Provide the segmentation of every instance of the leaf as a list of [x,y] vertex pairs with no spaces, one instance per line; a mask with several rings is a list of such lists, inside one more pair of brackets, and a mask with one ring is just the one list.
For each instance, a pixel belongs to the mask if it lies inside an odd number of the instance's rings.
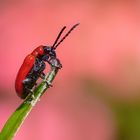
[[46,80],[48,84],[49,83],[53,83],[52,82],[56,75],[58,71],[58,69],[53,67],[52,68],[51,70],[42,82],[35,88],[34,93],[35,94],[29,94],[29,95],[23,102],[15,111],[10,117],[7,121],[2,130],[0,134],[0,140],[12,140],[13,136],[14,137],[21,126],[26,118],[29,114],[33,108],[40,99],[40,98],[49,87],[47,83],[46,85]]

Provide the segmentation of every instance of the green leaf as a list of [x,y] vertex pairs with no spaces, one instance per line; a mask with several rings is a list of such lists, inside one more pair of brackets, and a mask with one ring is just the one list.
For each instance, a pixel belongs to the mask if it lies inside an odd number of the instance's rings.
[[31,111],[36,104],[40,99],[40,98],[49,87],[47,83],[46,85],[46,80],[48,84],[49,83],[53,83],[52,82],[56,75],[58,71],[58,69],[53,67],[52,67],[51,71],[46,76],[44,80],[35,88],[34,93],[35,94],[29,94],[29,95],[23,102],[15,111],[10,117],[7,121],[2,130],[0,134],[0,140],[12,140],[12,139],[16,134],[19,129],[24,121]]

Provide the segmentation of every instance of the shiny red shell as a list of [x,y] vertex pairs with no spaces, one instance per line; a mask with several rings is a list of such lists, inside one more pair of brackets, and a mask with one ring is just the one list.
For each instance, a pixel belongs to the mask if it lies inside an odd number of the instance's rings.
[[16,92],[19,97],[22,97],[24,93],[23,90],[23,85],[24,87],[23,82],[24,78],[25,79],[32,68],[35,62],[36,57],[40,55],[43,55],[44,53],[43,46],[40,46],[36,48],[31,54],[27,55],[25,59],[24,60],[24,61],[19,70],[16,78],[15,84],[15,88]]

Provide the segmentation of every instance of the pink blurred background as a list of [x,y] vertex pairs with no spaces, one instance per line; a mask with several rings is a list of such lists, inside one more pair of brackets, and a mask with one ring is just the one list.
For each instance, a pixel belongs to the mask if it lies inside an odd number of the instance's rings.
[[80,26],[75,29],[71,34],[57,49],[57,54],[63,65],[63,69],[58,74],[53,84],[53,88],[50,88],[33,110],[19,131],[14,140],[71,140],[139,140],[140,136],[139,132],[140,128],[140,55],[140,2],[135,0],[76,0],[78,1],[70,0],[20,0],[0,0],[0,66],[1,64],[0,74],[0,130],[6,121],[12,113],[19,105],[22,101],[17,96],[14,89],[14,85],[16,74],[26,55],[32,51],[36,47],[40,45],[52,45],[58,33],[65,24],[68,30],[75,23],[80,22]]

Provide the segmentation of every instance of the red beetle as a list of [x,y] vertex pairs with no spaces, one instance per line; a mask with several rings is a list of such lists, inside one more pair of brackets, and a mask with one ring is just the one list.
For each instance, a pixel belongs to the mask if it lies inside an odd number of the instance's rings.
[[58,36],[55,41],[53,45],[51,46],[44,46],[42,45],[38,47],[30,54],[26,56],[23,63],[20,68],[16,78],[15,85],[15,89],[17,93],[17,94],[20,98],[25,99],[29,93],[31,93],[33,88],[36,84],[36,82],[39,78],[39,77],[43,78],[45,75],[43,72],[46,66],[45,62],[48,62],[51,66],[59,68],[63,67],[62,66],[59,60],[56,56],[55,50],[60,43],[69,35],[71,31],[79,25],[80,24],[75,24],[67,33],[58,43],[58,40],[60,37],[62,33],[66,27],[67,26],[64,26],[58,35]]

